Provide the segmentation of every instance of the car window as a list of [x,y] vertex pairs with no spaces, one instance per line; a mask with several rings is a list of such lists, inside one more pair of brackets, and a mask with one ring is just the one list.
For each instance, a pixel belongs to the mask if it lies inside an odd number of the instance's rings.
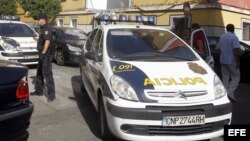
[[98,54],[101,55],[103,54],[103,33],[100,41],[99,46]]
[[0,23],[0,36],[13,37],[37,37],[37,35],[31,28],[24,24],[10,23]]
[[87,51],[90,51],[91,48],[93,43],[94,38],[98,30],[99,29],[94,29],[96,30],[93,30],[90,34],[89,38],[87,39],[85,47]]
[[185,43],[184,41],[178,38],[178,37],[167,31],[158,30],[144,29],[113,29],[108,32],[107,39],[107,47],[108,53],[111,58],[122,59],[128,59],[135,60],[139,59],[148,60],[169,60],[173,61],[186,60],[195,60],[197,59],[191,50]]
[[102,44],[103,40],[103,32],[100,28],[98,31],[98,32],[95,37],[91,51],[95,52],[97,55],[98,59],[97,60],[98,62],[102,61],[102,53],[103,55],[102,51],[103,47],[103,42]]
[[102,30],[99,30],[95,37],[92,48],[91,52],[92,51],[97,53],[99,49],[101,39],[103,34]]
[[[192,48],[204,59],[206,59],[209,55],[209,45],[207,43],[207,39],[205,34],[203,30],[202,29],[198,29],[194,31],[193,31],[192,36],[191,40],[192,38],[191,44]],[[201,49],[202,45],[204,48],[205,49]]]

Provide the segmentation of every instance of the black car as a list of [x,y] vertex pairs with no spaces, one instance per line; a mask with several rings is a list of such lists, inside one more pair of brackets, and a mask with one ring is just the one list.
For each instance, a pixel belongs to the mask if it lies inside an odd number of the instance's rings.
[[54,58],[57,64],[60,65],[65,65],[65,63],[78,64],[79,64],[79,57],[81,53],[81,50],[87,38],[87,34],[83,31],[82,30],[68,27],[52,27],[52,31],[59,36],[58,39],[55,52],[54,53]]
[[[250,63],[250,45],[247,44],[241,41],[240,42],[240,65],[241,81],[244,82],[242,81],[250,82]],[[213,36],[209,36],[211,37],[208,37],[209,44],[212,56],[213,56],[215,64],[214,71],[220,76],[221,76],[220,63],[220,53],[218,48],[217,50],[217,45],[219,41],[220,37]]]
[[17,63],[13,63],[8,61],[0,60],[0,140],[3,141],[21,140],[23,141],[27,140],[29,135],[27,131],[30,123],[30,119],[33,111],[33,104],[29,100],[29,88],[27,79],[28,68],[24,66]]

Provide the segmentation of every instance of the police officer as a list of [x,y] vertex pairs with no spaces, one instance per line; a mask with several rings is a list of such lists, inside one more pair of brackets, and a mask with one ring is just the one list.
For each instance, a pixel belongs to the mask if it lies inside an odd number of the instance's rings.
[[40,29],[39,38],[37,44],[37,49],[39,52],[39,59],[38,63],[37,70],[35,85],[35,92],[31,93],[31,95],[35,95],[42,96],[43,94],[43,89],[44,85],[46,86],[48,94],[47,97],[47,102],[53,102],[51,101],[55,100],[55,88],[52,70],[52,63],[53,53],[52,55],[53,47],[51,42],[52,40],[52,31],[51,31],[49,26],[47,23],[47,16],[44,14],[39,14],[37,17],[39,27],[40,25]]

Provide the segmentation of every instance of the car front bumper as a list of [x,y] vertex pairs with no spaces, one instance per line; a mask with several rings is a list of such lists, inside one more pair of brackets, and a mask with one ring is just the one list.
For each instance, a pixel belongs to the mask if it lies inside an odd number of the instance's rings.
[[[129,108],[119,107],[115,105],[111,104],[111,102],[107,101],[105,106],[106,110],[106,115],[108,120],[108,124],[112,133],[120,138],[127,140],[172,140],[200,140],[214,138],[223,135],[224,125],[230,124],[231,120],[231,115],[232,107],[231,103],[229,103],[217,106],[213,106],[212,104],[199,105],[195,106],[172,107],[166,106],[147,106],[144,108]],[[163,126],[163,116],[177,116],[196,115],[198,114],[204,114],[206,118],[205,119],[205,125],[180,126]]]
[[10,52],[0,51],[0,59],[12,61],[22,63],[20,64],[29,65],[38,64],[38,60],[39,58],[38,53],[37,51],[27,52]]
[[81,53],[79,52],[74,52],[70,51],[67,55],[67,61],[73,64],[79,64],[80,60],[80,57]]

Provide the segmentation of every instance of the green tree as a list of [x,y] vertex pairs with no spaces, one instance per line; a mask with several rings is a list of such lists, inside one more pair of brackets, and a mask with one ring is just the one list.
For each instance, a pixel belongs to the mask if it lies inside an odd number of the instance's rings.
[[19,2],[19,3],[24,10],[29,13],[29,16],[34,17],[32,18],[36,19],[36,16],[40,13],[46,14],[51,20],[55,19],[57,15],[58,15],[61,10],[61,0],[18,0]]
[[0,15],[15,15],[16,13],[17,4],[16,6],[16,0],[0,0]]

